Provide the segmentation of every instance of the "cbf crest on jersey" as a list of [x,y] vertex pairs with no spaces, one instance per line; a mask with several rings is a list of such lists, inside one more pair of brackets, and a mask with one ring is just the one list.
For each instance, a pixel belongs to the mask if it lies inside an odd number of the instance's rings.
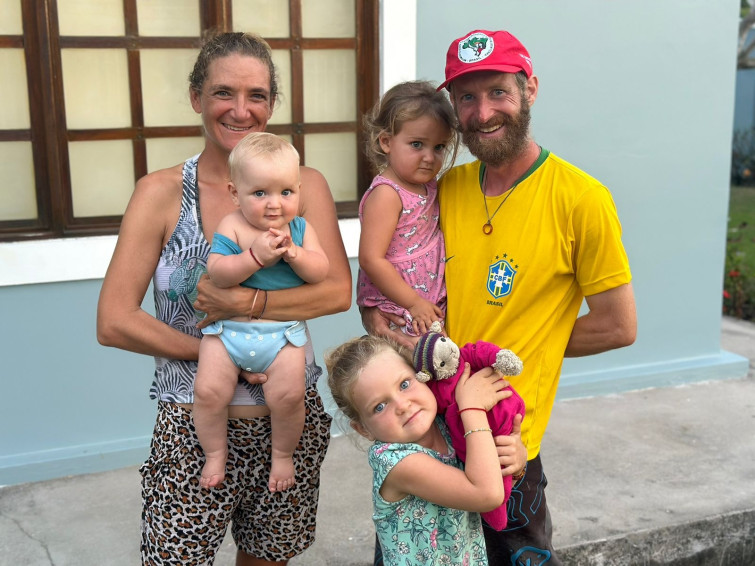
[[493,52],[494,46],[494,41],[492,37],[480,32],[475,32],[463,40],[458,42],[458,57],[461,62],[466,63],[474,63],[482,60],[486,58]]
[[516,271],[507,260],[502,259],[490,265],[489,269],[487,287],[488,292],[496,299],[503,297],[511,293],[513,285],[513,281],[516,274]]

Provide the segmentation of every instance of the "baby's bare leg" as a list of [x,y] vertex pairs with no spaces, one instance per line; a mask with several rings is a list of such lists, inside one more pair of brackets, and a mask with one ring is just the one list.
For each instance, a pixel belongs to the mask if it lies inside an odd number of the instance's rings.
[[194,395],[193,417],[197,435],[206,457],[206,461],[201,474],[200,485],[205,488],[211,488],[220,485],[224,479],[228,449],[227,444],[227,430],[228,406],[232,399],[235,388],[238,381],[239,369],[230,358],[220,337],[208,335],[203,337],[200,344],[198,368],[194,386]]
[[293,461],[293,453],[300,439],[303,429],[305,417],[304,397],[305,391],[305,353],[303,348],[287,344],[278,354],[266,371],[269,379],[262,386],[271,415],[271,438],[272,452],[269,488],[272,492],[286,490],[295,483],[295,473]]

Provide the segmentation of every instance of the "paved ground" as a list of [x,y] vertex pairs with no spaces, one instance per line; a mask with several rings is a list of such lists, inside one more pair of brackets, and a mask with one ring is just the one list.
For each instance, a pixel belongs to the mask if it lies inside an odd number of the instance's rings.
[[[735,547],[732,533],[743,533],[752,551],[755,525],[755,325],[725,318],[722,327],[722,347],[751,359],[748,378],[557,402],[541,454],[550,483],[547,494],[554,522],[554,543],[572,556],[570,563],[587,564],[577,553],[589,548],[592,564],[628,564],[626,556],[644,545],[648,555],[664,556],[702,546],[715,535],[742,555],[741,545]],[[139,476],[135,466],[114,471],[9,487],[0,489],[0,566],[104,566],[138,565],[139,515]],[[370,474],[363,451],[348,436],[334,439],[324,465],[316,544],[291,564],[298,566],[361,566],[370,564],[374,533],[371,523]],[[233,565],[233,545],[227,538],[216,565]],[[716,564],[745,564],[717,557]],[[643,559],[642,564],[671,563]],[[709,564],[706,560],[674,564]]]

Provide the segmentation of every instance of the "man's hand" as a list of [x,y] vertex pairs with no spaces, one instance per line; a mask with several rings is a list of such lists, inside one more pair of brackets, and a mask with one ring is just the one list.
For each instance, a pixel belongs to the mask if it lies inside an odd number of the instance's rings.
[[502,476],[514,475],[523,470],[527,462],[527,451],[521,439],[521,428],[522,416],[517,414],[514,418],[512,431],[510,435],[498,436],[494,438],[502,471]]
[[400,344],[413,350],[419,337],[411,337],[402,332],[399,328],[391,328],[391,322],[397,327],[403,327],[406,323],[402,317],[381,311],[378,307],[361,307],[362,323],[369,335],[391,338]]

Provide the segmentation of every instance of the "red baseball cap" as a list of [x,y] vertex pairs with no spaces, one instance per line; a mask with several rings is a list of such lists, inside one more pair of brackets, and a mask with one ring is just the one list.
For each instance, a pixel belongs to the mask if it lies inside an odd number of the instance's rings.
[[448,49],[445,70],[445,81],[439,86],[438,90],[448,86],[451,81],[464,74],[479,71],[494,71],[515,73],[521,71],[525,72],[528,78],[532,75],[532,63],[528,52],[519,40],[507,31],[501,31],[475,30],[460,38],[453,41]]

